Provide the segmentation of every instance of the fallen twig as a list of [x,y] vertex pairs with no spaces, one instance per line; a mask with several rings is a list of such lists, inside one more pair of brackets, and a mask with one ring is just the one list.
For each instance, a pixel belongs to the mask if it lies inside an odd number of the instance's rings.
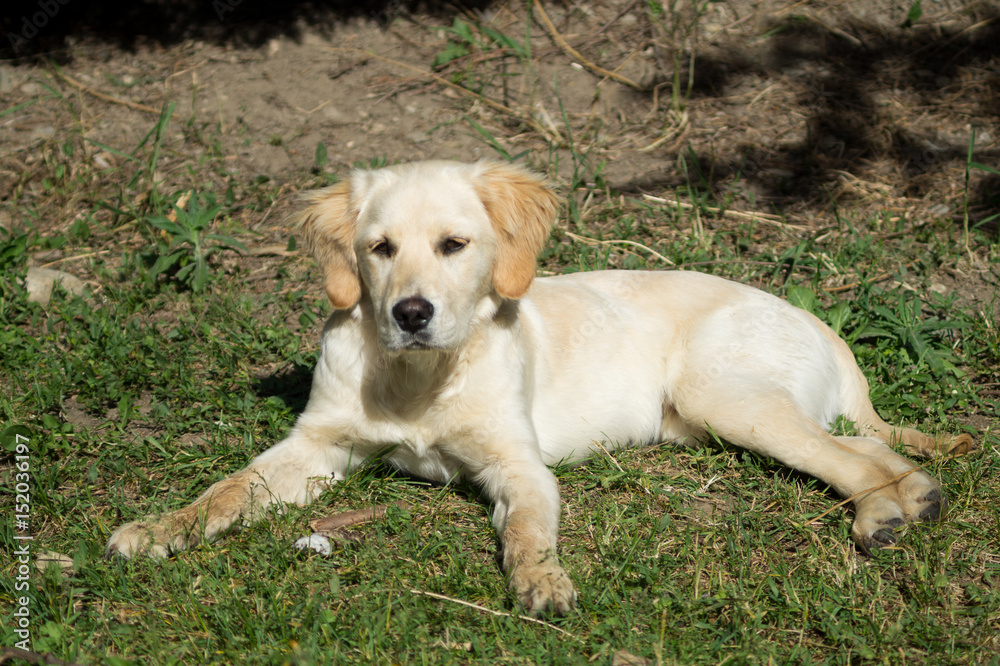
[[803,527],[817,522],[839,508],[859,497],[876,491],[891,485],[920,469],[919,467],[915,467],[894,477],[888,481],[878,486],[870,488],[854,494],[829,508],[818,516],[802,524]]
[[160,115],[161,111],[145,105],[114,97],[101,92],[87,86],[79,82],[58,70],[55,70],[56,75],[63,79],[68,84],[80,90],[100,99],[116,104],[125,106],[129,108],[157,115]]
[[689,209],[700,208],[713,213],[752,221],[761,222],[784,228],[802,231],[809,230],[807,226],[794,224],[783,221],[777,215],[755,212],[750,213],[741,211],[703,206],[698,206],[686,202],[648,195],[642,197],[648,201]]
[[668,258],[645,245],[637,242],[623,239],[604,240],[594,239],[578,235],[571,232],[563,232],[572,239],[588,244],[596,244],[600,245],[615,244],[635,246],[642,249],[658,258],[670,266],[675,266],[674,262]]
[[671,109],[668,113],[668,120],[674,120],[673,125],[669,127],[665,123],[661,136],[650,144],[639,149],[639,152],[648,153],[660,147],[668,141],[672,140],[666,151],[673,152],[677,150],[687,133],[690,127],[688,115],[686,110],[675,111]]
[[310,521],[310,527],[316,532],[332,532],[347,527],[372,521],[382,517],[390,507],[397,507],[401,509],[409,509],[409,504],[403,500],[387,504],[382,504],[364,509],[342,512]]
[[41,268],[46,268],[61,263],[79,260],[105,254],[112,252],[112,250],[101,250],[98,251],[67,257],[60,258],[40,265]]
[[[847,284],[834,287],[820,287],[828,293],[837,293],[850,290],[860,286],[863,282],[872,283],[876,283],[893,276],[896,271],[888,271],[868,280],[860,280]],[[910,262],[903,267],[905,268],[909,268],[914,265],[915,262]]]
[[431,592],[414,589],[408,591],[416,595],[426,596],[437,599],[447,601],[475,609],[490,614],[500,617],[508,617],[522,620],[542,625],[555,630],[562,634],[583,641],[579,637],[550,623],[528,616],[511,614],[506,612],[494,610],[466,601]]
[[588,60],[571,46],[566,41],[558,31],[543,8],[540,0],[534,0],[534,7],[540,18],[553,39],[570,57],[579,62],[582,66],[596,74],[616,81],[639,91],[645,91],[649,88],[617,73],[603,68]]

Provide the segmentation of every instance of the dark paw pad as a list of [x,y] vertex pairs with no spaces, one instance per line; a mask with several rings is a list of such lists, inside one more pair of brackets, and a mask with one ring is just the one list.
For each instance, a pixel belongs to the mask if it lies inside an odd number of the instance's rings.
[[873,541],[878,542],[871,544],[876,548],[877,548],[883,545],[888,546],[894,545],[897,541],[897,540],[892,529],[881,529],[872,534]]
[[928,492],[922,497],[917,500],[923,502],[929,502],[941,504],[943,497],[939,489],[933,489]]
[[922,510],[918,516],[921,521],[936,521],[940,519],[941,515],[941,505],[938,503],[934,503]]
[[938,489],[929,492],[923,497],[918,499],[919,502],[926,502],[930,505],[926,507],[918,514],[918,519],[922,521],[938,521],[944,514],[947,507],[947,500]]
[[897,517],[884,522],[886,527],[876,531],[868,537],[863,545],[866,554],[870,554],[875,551],[884,546],[890,546],[896,543],[897,539],[894,533],[896,529],[901,527],[906,523],[902,519]]

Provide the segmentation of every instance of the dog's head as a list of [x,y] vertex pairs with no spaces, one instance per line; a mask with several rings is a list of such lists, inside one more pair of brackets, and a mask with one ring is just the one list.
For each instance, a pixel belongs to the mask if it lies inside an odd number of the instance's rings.
[[495,310],[496,298],[517,299],[525,294],[534,278],[536,257],[547,238],[557,210],[558,199],[540,177],[515,166],[490,162],[467,164],[447,162],[420,162],[371,171],[356,171],[342,183],[307,194],[299,222],[308,248],[324,269],[327,293],[335,309],[353,308],[362,298],[370,301],[382,347],[391,352],[424,349],[451,350],[463,343],[475,319]]

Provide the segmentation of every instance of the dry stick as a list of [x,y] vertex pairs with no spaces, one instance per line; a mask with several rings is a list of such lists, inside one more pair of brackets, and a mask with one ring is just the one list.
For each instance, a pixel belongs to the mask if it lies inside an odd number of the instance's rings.
[[57,259],[41,265],[40,268],[46,268],[56,264],[79,260],[109,253],[114,250],[101,250],[98,251]]
[[[444,78],[415,66],[368,51],[349,47],[324,47],[320,50],[335,53],[351,53],[379,60],[416,73],[439,84],[476,99],[497,111],[508,114],[520,120],[544,136],[552,140],[551,132],[547,130],[533,118],[482,95],[454,83]],[[561,136],[556,136],[554,141],[559,144],[563,143]]]
[[[764,213],[750,213],[739,211],[709,207],[701,207],[713,213],[770,224],[784,228],[802,231],[808,230],[809,227],[802,225],[797,225],[782,221],[778,216]],[[698,206],[686,202],[648,195],[644,195],[643,198],[648,201],[675,206],[687,209],[693,209]]]
[[158,115],[162,112],[161,111],[145,105],[114,97],[93,89],[79,82],[60,71],[56,70],[55,73],[67,83],[80,90],[100,99],[116,104],[122,105],[132,109]]
[[170,82],[173,78],[181,76],[186,73],[193,71],[210,62],[206,59],[197,64],[187,68],[180,71],[175,72],[167,77],[164,81],[164,87],[168,87]]
[[402,500],[388,504],[383,504],[363,509],[338,513],[333,515],[311,521],[309,526],[316,532],[338,529],[371,521],[382,517],[390,507],[394,506],[406,510],[410,505]]
[[271,204],[260,221],[256,223],[256,227],[260,228],[269,217],[278,203],[283,192],[287,185],[287,183],[281,185]]
[[583,243],[600,245],[613,244],[629,245],[641,248],[658,258],[670,266],[675,266],[673,261],[645,245],[637,242],[623,239],[605,240],[594,239],[578,235],[571,232],[564,232],[568,236],[573,239]]
[[649,153],[658,148],[669,140],[674,140],[668,148],[668,152],[675,152],[691,127],[686,109],[679,112],[670,109],[667,116],[678,118],[669,132],[665,124],[662,136],[646,146],[638,149],[640,152]]
[[648,88],[624,76],[603,68],[591,62],[567,43],[558,31],[542,7],[540,0],[534,0],[534,7],[540,18],[553,39],[570,57],[576,60],[583,66],[596,74],[616,81],[639,91],[646,91]]
[[919,467],[915,467],[901,474],[878,486],[867,489],[851,496],[836,504],[816,517],[808,521],[802,525],[804,527],[820,520],[839,508],[859,497],[876,491],[891,485],[920,469]]
[[542,625],[555,630],[565,635],[581,641],[579,637],[552,624],[528,616],[520,615],[515,615],[510,613],[494,610],[466,601],[431,592],[414,589],[408,591],[417,595],[425,596],[458,604],[500,617],[509,617],[526,621]]
[[[855,288],[862,284],[863,282],[874,283],[878,282],[894,275],[893,270],[888,272],[885,272],[867,281],[857,281],[844,285],[822,289],[828,293],[837,293],[850,290]],[[917,262],[910,262],[903,267],[906,268],[910,268]]]

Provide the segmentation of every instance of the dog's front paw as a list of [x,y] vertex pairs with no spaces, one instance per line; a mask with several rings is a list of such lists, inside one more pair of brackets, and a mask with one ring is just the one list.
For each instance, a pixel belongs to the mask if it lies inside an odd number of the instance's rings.
[[124,525],[114,532],[108,542],[105,553],[106,557],[120,556],[130,558],[144,554],[155,559],[167,558],[173,550],[179,550],[183,548],[184,543],[171,543],[178,541],[179,537],[171,536],[170,531],[161,523],[154,521],[136,521]]
[[537,564],[519,566],[510,574],[510,585],[522,605],[533,615],[548,613],[559,615],[567,614],[576,604],[577,594],[570,578],[557,562],[554,555],[550,555]]

